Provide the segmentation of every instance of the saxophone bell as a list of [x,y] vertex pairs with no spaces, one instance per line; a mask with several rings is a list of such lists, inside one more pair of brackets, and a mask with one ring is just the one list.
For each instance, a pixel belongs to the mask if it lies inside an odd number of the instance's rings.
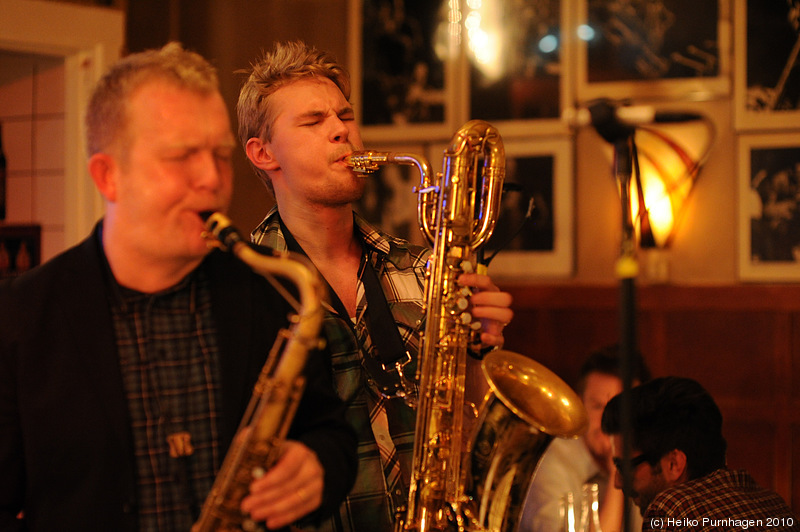
[[576,439],[585,430],[588,418],[580,398],[567,384],[548,368],[528,357],[510,351],[498,350],[488,354],[482,362],[482,369],[490,388],[481,407],[477,425],[473,432],[468,454],[467,489],[469,500],[464,509],[470,517],[471,530],[502,532],[517,530],[527,492],[543,455],[554,438]]

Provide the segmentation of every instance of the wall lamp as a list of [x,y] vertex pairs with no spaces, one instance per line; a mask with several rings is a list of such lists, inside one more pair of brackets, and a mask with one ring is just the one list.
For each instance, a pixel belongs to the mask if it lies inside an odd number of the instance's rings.
[[572,125],[592,125],[600,136],[609,143],[619,192],[623,202],[623,241],[635,240],[641,248],[662,248],[670,245],[683,214],[686,202],[712,147],[716,134],[713,122],[703,115],[691,112],[659,111],[650,106],[635,105],[602,98],[590,102],[584,107],[566,112],[564,118]]
[[679,225],[692,189],[709,154],[715,138],[715,130],[712,122],[705,117],[695,120],[672,124],[656,124],[637,127],[633,136],[633,173],[630,183],[631,217],[639,246],[643,248],[665,248],[670,246]]

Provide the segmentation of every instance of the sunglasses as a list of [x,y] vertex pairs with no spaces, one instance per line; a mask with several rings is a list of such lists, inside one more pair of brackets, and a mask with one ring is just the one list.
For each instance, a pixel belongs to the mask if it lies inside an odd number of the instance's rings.
[[[651,463],[649,456],[643,454],[630,459],[630,466],[631,472],[640,465],[646,462]],[[618,472],[622,475],[623,465],[623,459],[619,457],[613,457],[612,460]]]

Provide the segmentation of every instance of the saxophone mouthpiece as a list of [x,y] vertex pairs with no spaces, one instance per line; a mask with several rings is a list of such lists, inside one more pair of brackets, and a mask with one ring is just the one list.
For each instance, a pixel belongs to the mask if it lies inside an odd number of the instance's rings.
[[226,216],[218,212],[210,212],[206,211],[199,214],[204,220],[207,231],[203,234],[210,242],[211,247],[217,246],[226,249],[232,249],[235,244],[243,241],[237,230]]
[[355,171],[360,173],[369,174],[373,173],[379,169],[379,165],[376,161],[375,152],[369,151],[358,151],[350,154],[343,158],[345,164]]

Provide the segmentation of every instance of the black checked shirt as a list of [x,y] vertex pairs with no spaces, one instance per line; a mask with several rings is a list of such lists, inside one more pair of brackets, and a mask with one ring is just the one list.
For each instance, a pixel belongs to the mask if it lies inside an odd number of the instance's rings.
[[[199,514],[199,510],[213,483],[214,473],[220,466],[218,442],[218,398],[217,349],[212,320],[208,281],[202,273],[196,272],[175,287],[155,294],[146,294],[119,287],[120,298],[112,312],[118,351],[132,426],[137,484],[139,527],[143,531],[188,531]],[[181,431],[189,432],[193,449],[192,455],[180,458],[170,457],[167,436]]]

